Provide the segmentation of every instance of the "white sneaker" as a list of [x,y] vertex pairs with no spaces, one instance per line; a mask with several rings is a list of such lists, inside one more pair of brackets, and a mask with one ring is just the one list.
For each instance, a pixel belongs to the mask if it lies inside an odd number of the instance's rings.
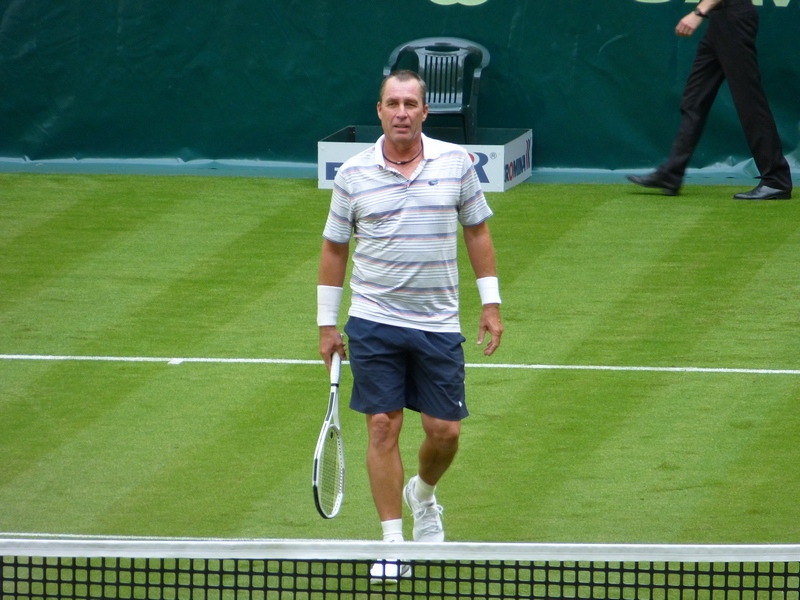
[[425,502],[421,502],[416,498],[414,490],[418,476],[414,476],[409,481],[404,490],[404,494],[405,502],[411,510],[414,518],[413,539],[417,542],[444,542],[444,533],[441,515],[443,511],[443,507],[437,504],[435,496],[431,501]]
[[398,579],[402,577],[411,577],[411,565],[393,560],[383,560],[373,563],[370,569],[370,583],[374,585],[388,585],[397,584]]

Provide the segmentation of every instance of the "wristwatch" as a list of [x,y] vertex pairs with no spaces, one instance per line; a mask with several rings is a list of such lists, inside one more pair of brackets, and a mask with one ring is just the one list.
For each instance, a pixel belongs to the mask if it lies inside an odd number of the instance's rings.
[[692,13],[704,19],[707,18],[707,15],[703,13],[698,9],[700,8],[696,8]]

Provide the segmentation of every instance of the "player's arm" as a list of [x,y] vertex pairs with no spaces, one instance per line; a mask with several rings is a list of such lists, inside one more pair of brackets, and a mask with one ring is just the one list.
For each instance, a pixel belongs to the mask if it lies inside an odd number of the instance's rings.
[[336,327],[349,254],[349,244],[339,244],[323,239],[318,279],[318,314],[317,319],[320,331],[320,344],[319,348],[327,369],[330,371],[332,355],[337,352],[342,359],[346,358],[344,343]]
[[484,350],[486,357],[492,355],[500,344],[503,328],[499,312],[500,298],[497,280],[495,254],[488,223],[484,222],[478,225],[464,228],[464,239],[471,265],[478,281],[479,289],[483,306],[479,324],[478,345],[483,345],[486,332],[491,336],[489,342]]
[[691,36],[696,30],[707,16],[709,12],[716,8],[720,4],[721,0],[701,0],[693,11],[687,15],[680,21],[676,27],[676,34],[683,37]]

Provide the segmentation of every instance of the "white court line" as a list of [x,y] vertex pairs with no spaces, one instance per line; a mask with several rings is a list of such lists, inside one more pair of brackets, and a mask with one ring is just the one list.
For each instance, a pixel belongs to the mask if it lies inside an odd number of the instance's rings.
[[[257,364],[318,365],[323,364],[321,360],[249,358],[136,357],[96,356],[46,355],[14,354],[0,354],[0,360],[55,361],[141,362],[146,363],[166,363],[170,365],[179,365],[185,363]],[[695,373],[747,374],[766,375],[800,375],[800,369],[763,369],[729,368],[678,367],[636,366],[589,365],[510,364],[486,363],[467,363],[466,368],[512,369],[529,370],[578,370],[660,372]]]

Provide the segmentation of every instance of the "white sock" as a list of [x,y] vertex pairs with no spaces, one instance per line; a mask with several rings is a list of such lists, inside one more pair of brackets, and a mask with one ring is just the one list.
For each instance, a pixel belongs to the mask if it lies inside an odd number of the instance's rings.
[[428,502],[433,500],[436,487],[435,485],[432,486],[424,482],[418,474],[414,489],[414,494],[418,501],[423,502]]
[[384,521],[381,522],[383,533],[383,540],[386,542],[403,542],[403,524],[402,519],[396,519]]

